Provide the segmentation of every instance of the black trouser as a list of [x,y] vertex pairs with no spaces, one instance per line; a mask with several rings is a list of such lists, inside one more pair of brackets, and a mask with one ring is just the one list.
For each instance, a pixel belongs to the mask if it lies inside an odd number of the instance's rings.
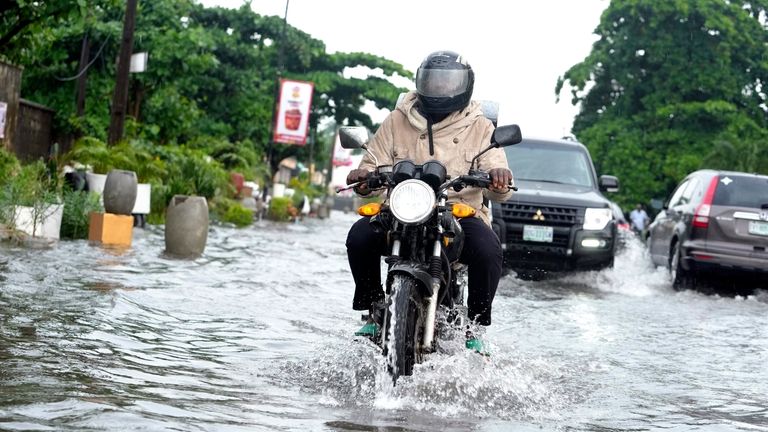
[[[467,302],[469,319],[486,326],[491,324],[491,311],[492,303],[502,271],[502,251],[498,236],[479,218],[464,218],[459,221],[465,233],[464,245],[459,261],[468,265],[468,297]],[[353,310],[369,310],[372,304],[384,297],[381,285],[381,256],[388,254],[385,233],[376,233],[371,229],[368,216],[356,221],[350,229],[346,243],[348,259],[356,287],[353,302]]]

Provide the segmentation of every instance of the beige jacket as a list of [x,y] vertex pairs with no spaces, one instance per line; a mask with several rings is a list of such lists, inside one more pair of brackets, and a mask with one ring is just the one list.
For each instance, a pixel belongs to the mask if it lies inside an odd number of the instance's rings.
[[[464,110],[452,113],[442,121],[432,125],[433,135],[434,155],[430,155],[426,120],[414,106],[417,100],[416,93],[411,91],[391,114],[387,116],[368,145],[370,150],[376,157],[380,165],[393,165],[402,160],[410,160],[417,164],[422,164],[433,159],[438,160],[445,165],[448,174],[451,178],[468,173],[471,160],[481,151],[489,145],[494,128],[492,122],[484,117],[479,102],[472,101]],[[483,193],[489,199],[495,201],[504,201],[511,197],[512,191],[501,193],[473,187],[468,187],[459,192],[449,190],[448,202],[461,202],[469,205],[477,210],[477,216],[490,226],[489,209],[483,203]],[[504,149],[492,149],[478,159],[476,168],[485,171],[495,168],[509,168]],[[358,167],[372,171],[377,167],[371,156],[366,154]]]

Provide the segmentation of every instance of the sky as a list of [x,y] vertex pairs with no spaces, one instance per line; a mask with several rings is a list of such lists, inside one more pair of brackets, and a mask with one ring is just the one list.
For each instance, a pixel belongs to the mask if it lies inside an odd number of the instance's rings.
[[[359,0],[252,0],[252,8],[257,14],[284,17],[287,3],[287,23],[324,42],[327,52],[364,52],[396,61],[413,73],[427,54],[440,50],[451,50],[462,54],[470,63],[475,73],[474,98],[496,101],[499,105],[499,125],[518,123],[525,137],[558,138],[569,135],[578,108],[571,104],[570,88],[566,86],[558,102],[554,91],[558,77],[587,56],[597,38],[593,32],[610,0],[391,0],[381,1]],[[243,0],[199,0],[203,5],[239,8]],[[381,122],[388,111],[369,111],[375,122]],[[413,82],[403,80],[394,83],[413,89]]]

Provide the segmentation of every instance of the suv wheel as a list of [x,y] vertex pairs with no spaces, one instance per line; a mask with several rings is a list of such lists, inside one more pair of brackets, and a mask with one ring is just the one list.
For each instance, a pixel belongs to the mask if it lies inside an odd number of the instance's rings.
[[670,258],[669,269],[673,287],[676,290],[692,289],[695,288],[695,283],[690,272],[682,267],[682,263],[680,245],[679,241],[676,241],[671,251]]

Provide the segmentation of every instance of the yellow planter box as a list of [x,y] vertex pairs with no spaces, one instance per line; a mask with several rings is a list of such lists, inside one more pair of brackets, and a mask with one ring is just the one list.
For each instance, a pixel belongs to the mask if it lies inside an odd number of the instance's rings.
[[133,217],[134,216],[92,212],[89,221],[89,241],[99,242],[104,244],[115,245],[130,246],[132,241]]

